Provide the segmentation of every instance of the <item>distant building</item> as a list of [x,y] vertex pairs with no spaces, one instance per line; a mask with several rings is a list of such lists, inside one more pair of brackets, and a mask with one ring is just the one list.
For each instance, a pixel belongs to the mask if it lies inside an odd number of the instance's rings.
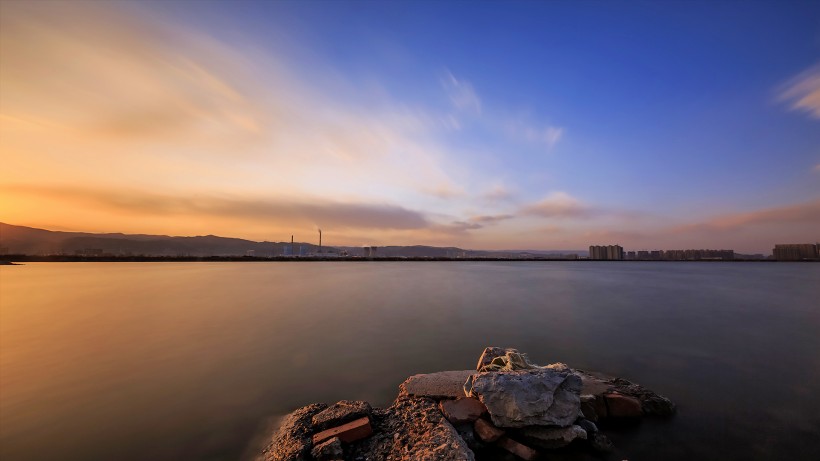
[[734,250],[729,250],[691,249],[689,250],[639,250],[636,254],[635,259],[643,261],[659,261],[663,260],[672,261],[689,261],[712,260],[734,260]]
[[75,250],[75,255],[82,256],[102,256],[103,254],[103,249],[85,248],[87,249]]
[[624,253],[623,248],[619,245],[610,245],[606,246],[589,246],[589,259],[600,260],[624,260]]
[[776,244],[773,250],[773,255],[774,259],[781,261],[820,260],[820,244]]
[[246,257],[254,257],[255,255],[255,250],[247,250],[245,254]]

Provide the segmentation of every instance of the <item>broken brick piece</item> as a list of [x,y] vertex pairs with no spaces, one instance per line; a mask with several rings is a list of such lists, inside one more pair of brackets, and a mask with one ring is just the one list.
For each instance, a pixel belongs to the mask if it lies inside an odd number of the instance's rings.
[[507,437],[501,437],[496,443],[496,445],[519,457],[527,461],[532,461],[537,459],[538,454],[535,450]]
[[477,398],[461,397],[455,400],[442,400],[439,404],[441,411],[444,415],[453,425],[457,425],[472,422],[476,420],[483,414],[487,412],[486,408]]
[[332,437],[337,437],[343,442],[348,443],[365,438],[372,435],[373,431],[368,417],[364,417],[337,427],[331,428],[313,435],[312,440],[314,445],[322,442]]
[[618,393],[611,393],[605,394],[606,404],[609,417],[622,418],[640,418],[643,414],[640,401],[632,397]]
[[489,422],[483,419],[477,419],[474,424],[474,430],[479,439],[485,442],[493,442],[502,437],[505,433],[504,431],[496,427]]

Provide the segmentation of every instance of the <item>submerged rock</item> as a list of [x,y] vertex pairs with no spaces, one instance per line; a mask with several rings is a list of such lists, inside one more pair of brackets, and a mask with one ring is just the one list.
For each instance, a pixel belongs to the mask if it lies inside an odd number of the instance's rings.
[[568,445],[577,439],[587,440],[587,431],[578,425],[563,427],[529,427],[516,431],[516,434],[524,441],[538,448],[551,449],[563,447]]
[[470,394],[476,396],[486,406],[494,424],[499,427],[518,428],[528,426],[569,426],[577,419],[580,409],[580,392],[582,383],[580,377],[568,372],[561,372],[545,368],[507,372],[487,372],[474,374]]
[[[639,417],[643,415],[660,416],[672,416],[676,410],[675,404],[669,399],[626,379],[575,369],[574,373],[582,378],[582,399],[584,403],[582,407],[583,414],[586,418],[594,421],[609,417]],[[639,406],[640,412],[635,410]],[[614,414],[610,413],[614,408]]]

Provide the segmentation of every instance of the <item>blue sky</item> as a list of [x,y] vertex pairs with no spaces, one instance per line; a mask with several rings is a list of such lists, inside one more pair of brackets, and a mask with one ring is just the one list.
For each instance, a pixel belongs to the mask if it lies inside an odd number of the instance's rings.
[[[817,2],[183,2],[109,4],[54,2],[35,8],[5,5],[9,48],[24,41],[42,49],[39,66],[7,53],[20,72],[4,72],[1,105],[8,142],[0,145],[19,175],[0,184],[11,197],[1,210],[7,222],[90,231],[130,231],[193,234],[216,233],[265,240],[320,228],[339,244],[433,244],[480,248],[583,248],[591,244],[619,243],[630,249],[716,247],[767,253],[775,243],[817,241],[820,233],[820,6]],[[53,147],[32,141],[32,119],[42,126],[47,118],[53,127],[104,126],[103,132],[73,132],[59,145],[68,147],[57,160]],[[60,57],[54,48],[72,46],[84,62],[60,87],[40,73]],[[112,97],[68,115],[57,108],[71,105],[106,76],[130,80],[128,89],[104,82]],[[82,207],[87,217],[79,221],[64,213],[24,213],[35,204],[40,210]],[[110,167],[104,174],[74,167],[103,156]],[[69,46],[47,38],[49,30],[68,38]],[[145,102],[160,96],[169,102],[158,109]],[[100,142],[116,126],[111,146]],[[183,128],[169,132],[164,121]]]

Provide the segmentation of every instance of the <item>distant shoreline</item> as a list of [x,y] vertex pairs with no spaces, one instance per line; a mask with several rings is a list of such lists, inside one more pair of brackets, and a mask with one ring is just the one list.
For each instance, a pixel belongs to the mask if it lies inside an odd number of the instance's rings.
[[645,263],[649,262],[672,263],[676,262],[697,263],[714,263],[719,262],[738,263],[761,262],[820,262],[820,260],[780,261],[772,259],[703,260],[605,260],[550,258],[490,258],[472,257],[458,258],[436,257],[380,257],[374,258],[352,257],[276,257],[222,256],[197,257],[193,256],[98,256],[52,255],[48,256],[26,255],[2,255],[3,261],[14,262],[401,262],[405,261],[424,262],[457,262],[461,261],[478,262],[561,262],[572,263],[597,262],[620,263]]

